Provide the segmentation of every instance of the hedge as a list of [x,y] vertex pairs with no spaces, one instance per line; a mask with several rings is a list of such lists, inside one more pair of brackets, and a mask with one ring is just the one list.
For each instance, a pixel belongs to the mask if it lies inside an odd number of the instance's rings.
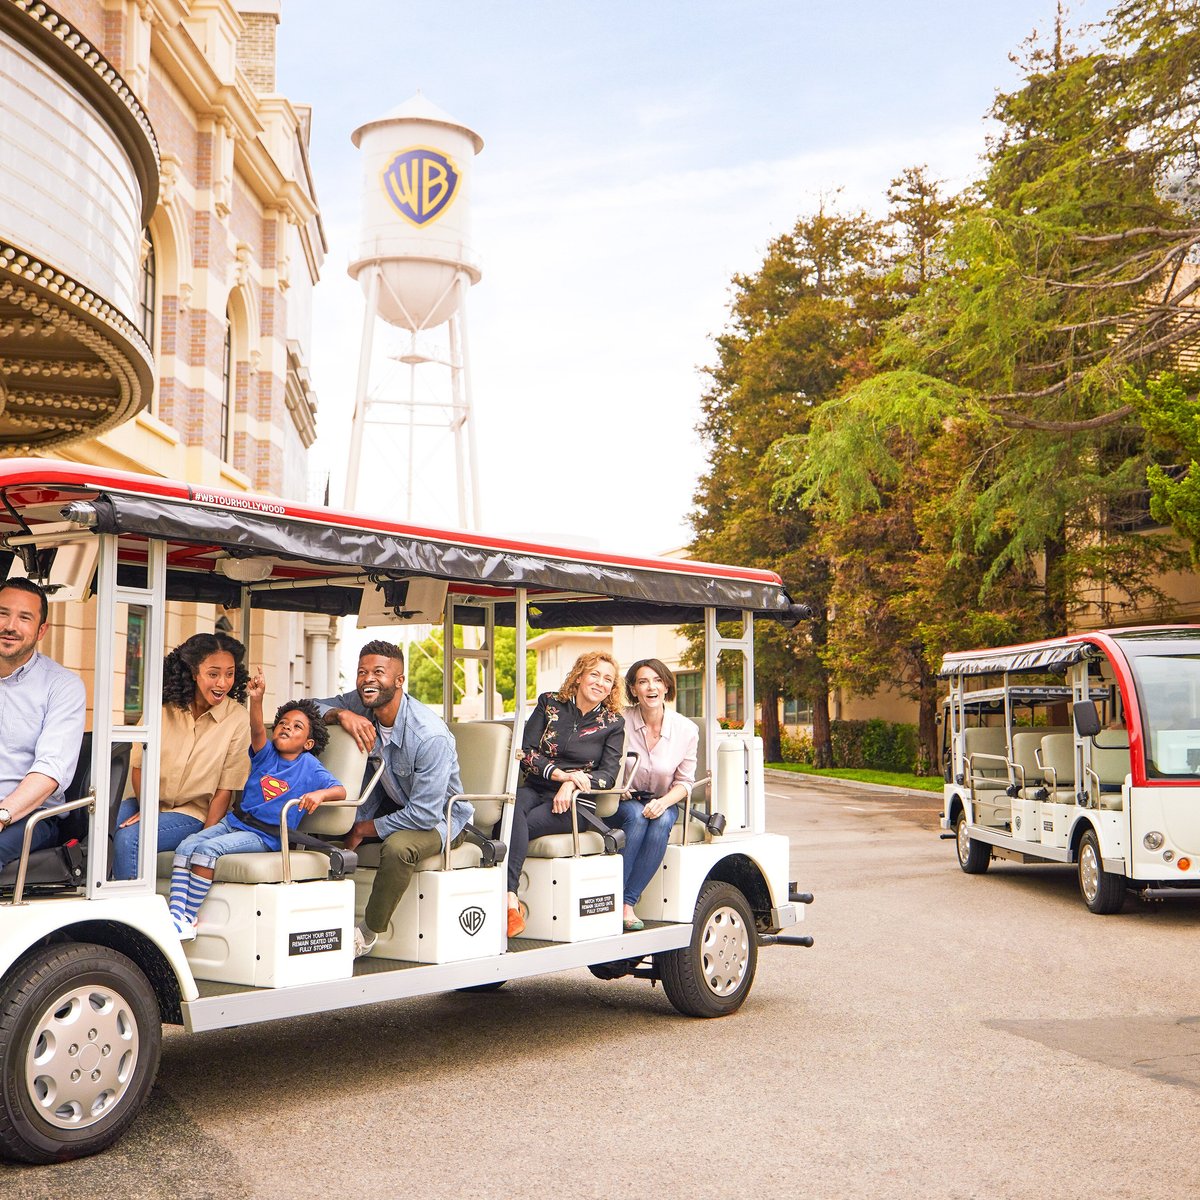
[[[916,725],[872,720],[831,721],[831,738],[834,765],[838,767],[871,769],[900,772],[914,772],[919,750],[918,732]],[[806,732],[794,735],[785,732],[781,737],[783,761],[812,764],[814,757],[811,736]]]

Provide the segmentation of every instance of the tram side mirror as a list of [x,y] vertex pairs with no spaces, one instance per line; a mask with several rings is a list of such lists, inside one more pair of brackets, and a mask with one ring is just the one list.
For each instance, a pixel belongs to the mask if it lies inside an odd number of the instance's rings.
[[1098,710],[1094,701],[1088,700],[1078,700],[1073,707],[1073,717],[1076,730],[1080,737],[1094,737],[1100,732],[1102,727]]

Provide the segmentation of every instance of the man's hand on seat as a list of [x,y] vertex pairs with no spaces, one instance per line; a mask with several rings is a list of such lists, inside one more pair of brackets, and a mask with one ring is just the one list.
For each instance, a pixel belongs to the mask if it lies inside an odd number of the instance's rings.
[[373,748],[376,738],[376,731],[374,723],[369,719],[359,715],[347,709],[339,709],[336,714],[336,719],[339,725],[353,737],[359,748],[365,751],[369,751]]
[[368,819],[356,822],[345,838],[344,845],[347,850],[355,850],[365,838],[377,836],[374,820]]

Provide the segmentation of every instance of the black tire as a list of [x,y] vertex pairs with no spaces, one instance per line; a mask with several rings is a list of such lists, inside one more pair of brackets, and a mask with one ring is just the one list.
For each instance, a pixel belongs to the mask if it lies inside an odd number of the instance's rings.
[[991,859],[991,849],[987,844],[971,839],[967,832],[967,823],[965,811],[960,811],[955,826],[957,855],[960,867],[966,874],[983,874],[988,870]]
[[655,960],[666,995],[673,1006],[684,1015],[705,1018],[725,1016],[739,1009],[750,991],[756,970],[758,943],[753,914],[743,893],[733,885],[710,880],[701,890],[696,903],[691,943],[685,948],[656,955]]
[[455,989],[457,992],[470,994],[477,993],[487,993],[494,992],[504,987],[508,980],[497,980],[475,985],[462,987]]
[[161,1048],[161,1016],[156,996],[142,971],[127,957],[107,947],[87,944],[63,944],[40,947],[20,961],[0,998],[0,1156],[29,1163],[46,1164],[89,1156],[107,1148],[123,1135],[147,1098],[157,1073]]
[[1084,832],[1079,846],[1078,863],[1078,875],[1080,891],[1085,904],[1092,913],[1099,915],[1109,915],[1117,912],[1123,907],[1126,894],[1126,880],[1123,876],[1103,870],[1103,861],[1097,836],[1091,828]]

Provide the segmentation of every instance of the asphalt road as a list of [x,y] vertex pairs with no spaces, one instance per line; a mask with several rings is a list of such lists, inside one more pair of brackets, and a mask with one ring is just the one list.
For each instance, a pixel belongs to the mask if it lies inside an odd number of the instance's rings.
[[770,779],[769,825],[792,836],[792,876],[817,895],[805,921],[815,948],[763,950],[753,992],[739,1015],[709,1022],[678,1017],[660,990],[638,981],[599,982],[583,971],[519,982],[493,994],[436,997],[205,1035],[169,1033],[154,1098],[124,1143],[96,1159],[50,1168],[0,1168],[3,1200],[80,1197],[492,1197],[1064,1197],[1184,1197],[1200,1185],[1200,965],[1196,952],[1200,906],[1127,904],[1123,915],[1096,918],[1081,905],[1072,869],[995,864],[985,877],[960,873],[951,843],[936,839],[937,796],[905,798],[818,782]]

